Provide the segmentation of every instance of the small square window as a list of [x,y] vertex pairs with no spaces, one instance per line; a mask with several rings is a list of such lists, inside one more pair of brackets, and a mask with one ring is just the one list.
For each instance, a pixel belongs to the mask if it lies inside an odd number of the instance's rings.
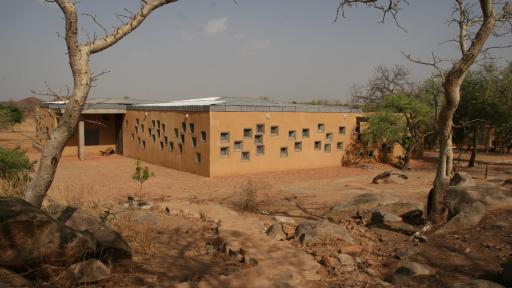
[[136,123],[138,126],[140,122],[139,118],[136,118]]
[[195,149],[197,142],[196,144],[197,140],[196,142],[196,137],[192,137],[192,141],[191,141],[193,149],[194,147]]
[[196,163],[201,163],[201,154],[200,153],[196,153],[195,158]]
[[263,144],[263,135],[259,134],[258,134],[256,135],[255,136],[255,143],[258,144]]
[[338,142],[337,145],[337,149],[338,151],[342,151],[344,148],[344,143],[342,142]]
[[178,143],[178,151],[181,155],[183,152],[183,147],[182,143]]
[[331,144],[324,144],[324,152],[331,152]]
[[290,130],[288,136],[289,136],[289,140],[295,140],[296,138],[296,130]]
[[326,133],[326,142],[332,142],[333,138],[333,134],[331,133]]
[[161,135],[160,131],[161,133],[160,129],[157,129],[157,136],[159,139]]
[[234,143],[234,150],[237,151],[241,151],[243,147],[243,142],[240,140],[236,141]]
[[178,134],[179,134],[178,128],[174,128],[174,134],[175,138],[178,138]]
[[206,142],[207,136],[207,135],[206,131],[201,131],[201,135],[200,136],[201,142]]
[[146,142],[144,139],[142,142],[142,147],[145,148],[146,146]]
[[297,152],[301,152],[302,150],[302,142],[295,142],[294,147],[294,151]]
[[160,120],[157,120],[157,128],[161,128],[161,124]]
[[243,134],[244,138],[252,138],[252,129],[250,128],[246,128],[243,130]]
[[230,139],[230,136],[229,132],[221,132],[220,135],[220,141],[223,143],[228,143]]
[[138,134],[138,126],[135,126],[135,133]]
[[182,145],[183,144],[185,143],[185,135],[181,134],[183,135],[180,135]]
[[151,137],[152,133],[152,129],[150,128],[148,128],[147,132],[148,130],[148,136]]
[[141,133],[144,133],[144,124],[141,124]]
[[322,147],[321,141],[315,141],[314,144],[314,150],[316,151],[320,151],[321,149],[321,145]]
[[305,138],[309,138],[310,136],[310,129],[306,128],[303,128],[302,131],[302,137]]
[[346,133],[346,128],[344,126],[340,126],[339,129],[339,135],[345,135]]
[[229,155],[229,147],[221,147],[220,150],[220,156],[223,157],[228,157]]
[[263,124],[257,124],[256,127],[256,133],[260,134],[264,134],[265,130],[265,125]]
[[182,133],[186,133],[186,123],[184,122],[182,122],[181,131]]
[[244,161],[249,161],[250,159],[250,152],[246,151],[245,151],[241,153],[241,160]]
[[265,151],[265,149],[264,145],[258,145],[256,148],[256,155],[264,155]]
[[161,128],[162,126],[162,131],[165,132],[166,130],[166,126],[163,122],[162,124]]
[[131,140],[134,141],[135,137],[133,132],[131,135]]
[[170,142],[169,145],[169,151],[173,152],[174,150],[174,142]]
[[279,126],[271,126],[271,130],[270,132],[271,136],[278,136],[279,134]]
[[139,137],[138,136],[137,141],[139,146],[141,146],[141,138]]
[[152,120],[152,126],[154,129],[155,126],[155,122],[156,124],[155,120]]
[[163,151],[164,145],[163,141],[160,141],[160,150]]
[[156,135],[153,134],[152,137],[153,143],[157,142],[156,141]]
[[164,136],[164,144],[167,145],[168,143],[168,137],[166,136]]
[[280,157],[283,158],[288,157],[288,148],[286,147],[281,147],[280,150]]
[[193,134],[195,130],[195,126],[194,123],[189,123],[189,130],[191,134]]
[[319,123],[317,126],[317,130],[319,133],[323,133],[325,130],[325,124],[323,123]]

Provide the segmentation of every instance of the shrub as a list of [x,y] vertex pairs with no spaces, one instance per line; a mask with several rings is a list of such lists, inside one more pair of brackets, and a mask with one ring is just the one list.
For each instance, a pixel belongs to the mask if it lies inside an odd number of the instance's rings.
[[19,147],[11,149],[0,147],[0,177],[2,184],[1,186],[2,192],[5,196],[19,196],[23,191],[30,178],[29,172],[33,171],[33,167],[36,161],[30,161],[25,152]]
[[23,113],[21,109],[17,107],[13,106],[6,106],[0,105],[0,129],[3,129],[11,127],[15,124],[20,123],[22,122],[23,118]]

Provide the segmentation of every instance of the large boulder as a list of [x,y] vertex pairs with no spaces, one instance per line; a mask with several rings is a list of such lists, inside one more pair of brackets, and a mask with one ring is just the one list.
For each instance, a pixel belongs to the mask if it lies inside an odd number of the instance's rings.
[[274,223],[265,231],[266,235],[276,240],[286,240],[287,236],[284,232],[283,229],[283,225],[280,223]]
[[0,268],[0,288],[18,288],[33,287],[33,285],[26,279],[23,276],[2,268]]
[[431,267],[427,265],[415,262],[407,262],[398,268],[394,273],[392,277],[392,281],[394,282],[398,282],[406,278],[414,277],[419,276],[431,276],[436,274],[435,270]]
[[0,198],[0,266],[11,268],[26,268],[32,266],[39,266],[43,260],[45,263],[69,265],[86,256],[92,254],[96,247],[95,243],[89,236],[63,225],[44,212],[25,201],[21,199],[13,198]]
[[469,173],[465,172],[456,172],[451,179],[449,184],[450,186],[469,187],[474,186],[476,185],[472,177]]
[[47,211],[60,223],[89,235],[96,241],[97,245],[95,250],[97,253],[96,257],[101,259],[108,258],[111,260],[131,259],[132,255],[131,249],[126,241],[119,233],[100,221],[99,217],[92,216],[75,207],[54,206]]
[[469,228],[477,225],[485,214],[487,210],[492,209],[512,207],[512,198],[509,191],[501,187],[497,186],[480,184],[475,186],[449,186],[447,189],[447,198],[448,217],[449,221],[442,227],[435,232],[438,233],[453,231]]
[[509,260],[509,261],[503,264],[503,269],[501,274],[502,280],[506,285],[512,286],[512,260]]
[[391,183],[400,184],[404,183],[408,180],[408,176],[404,174],[394,172],[386,171],[379,174],[372,179],[372,184]]
[[455,288],[503,288],[505,287],[501,285],[491,281],[479,279],[468,280],[470,281],[461,282],[457,282],[450,287]]
[[353,211],[355,210],[360,211],[376,207],[380,205],[386,205],[392,203],[398,202],[400,199],[396,197],[382,193],[364,193],[359,195],[355,196],[346,202],[335,206],[332,208],[331,213],[334,213],[348,211]]
[[325,241],[332,240],[341,240],[354,245],[354,241],[350,233],[338,225],[327,221],[320,222],[312,221],[305,221],[297,226],[294,236],[294,240],[302,244],[308,245],[317,243],[321,243]]

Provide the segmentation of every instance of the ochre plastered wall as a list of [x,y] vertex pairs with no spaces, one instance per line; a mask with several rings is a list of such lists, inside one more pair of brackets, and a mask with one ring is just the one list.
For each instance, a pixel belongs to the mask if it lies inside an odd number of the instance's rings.
[[[344,149],[350,144],[356,123],[356,116],[362,116],[356,113],[269,112],[268,112],[211,112],[211,141],[210,176],[217,176],[300,169],[340,166],[345,151],[337,149],[337,142],[343,142]],[[257,155],[255,139],[257,124],[264,124],[263,142],[264,148],[264,155]],[[220,136],[221,132],[229,132],[229,143],[223,143]],[[243,147],[241,151],[235,151],[234,141],[243,141]],[[271,126],[279,126],[279,136],[271,136]],[[244,138],[244,128],[252,128],[252,138]],[[288,147],[288,157],[281,157],[281,147]],[[304,138],[301,133],[303,128],[309,129],[310,138]],[[221,155],[221,147],[229,147],[229,156]],[[289,130],[296,130],[296,140],[289,139]],[[302,142],[302,148],[300,152],[295,152],[295,142]],[[249,160],[245,162],[242,158],[242,152],[249,152]],[[321,141],[321,150],[315,150],[314,145],[315,141]],[[324,151],[325,144],[331,144],[331,152]],[[318,132],[318,124],[324,124],[324,132]],[[345,133],[340,135],[338,127],[345,127]],[[326,133],[332,133],[332,140],[328,141],[326,137]]]
[[[81,116],[84,120],[85,129],[96,128],[99,130],[99,145],[89,146],[85,146],[85,156],[99,155],[100,152],[110,147],[115,148],[115,114],[85,114]],[[46,128],[50,134],[58,123],[56,111],[46,108],[36,108],[36,138],[42,146],[46,141]],[[76,128],[73,136],[67,143],[62,154],[64,156],[78,156],[78,133]]]
[[[123,155],[131,158],[197,174],[210,177],[209,148],[210,137],[209,120],[209,112],[184,112],[162,111],[147,111],[127,110],[123,124]],[[207,133],[204,143],[201,139],[201,132]],[[195,147],[192,146],[192,137],[196,137],[196,143]],[[185,132],[182,132],[182,123],[185,123],[186,127]],[[191,122],[194,127],[193,134],[190,130]],[[200,155],[200,162],[196,161],[197,153]],[[183,148],[182,153],[179,152],[179,143]],[[178,134],[176,138],[174,129],[178,129]],[[173,151],[169,150],[172,142]],[[160,128],[158,128],[158,121],[160,121]],[[148,129],[151,129],[151,137],[150,135]],[[163,149],[161,149],[161,141],[163,144]],[[155,127],[153,127],[153,121],[155,121]],[[158,130],[160,130],[160,136],[158,136]],[[155,135],[155,141],[153,141],[153,135]],[[182,143],[182,137],[186,142]],[[145,147],[141,144],[145,141]],[[139,145],[139,137],[141,142]]]

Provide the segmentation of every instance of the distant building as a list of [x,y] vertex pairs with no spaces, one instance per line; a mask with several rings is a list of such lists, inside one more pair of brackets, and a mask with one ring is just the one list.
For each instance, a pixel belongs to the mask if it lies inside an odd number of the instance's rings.
[[[63,155],[78,155],[84,158],[111,147],[120,155],[209,177],[275,171],[340,166],[347,146],[355,139],[354,135],[360,131],[359,124],[363,118],[360,111],[338,106],[303,105],[297,104],[281,104],[266,100],[242,98],[226,98],[212,97],[168,102],[148,103],[144,101],[129,99],[94,99],[88,100],[75,134],[64,149]],[[36,110],[37,134],[38,141],[43,144],[49,134],[58,124],[66,102],[45,102]]]

